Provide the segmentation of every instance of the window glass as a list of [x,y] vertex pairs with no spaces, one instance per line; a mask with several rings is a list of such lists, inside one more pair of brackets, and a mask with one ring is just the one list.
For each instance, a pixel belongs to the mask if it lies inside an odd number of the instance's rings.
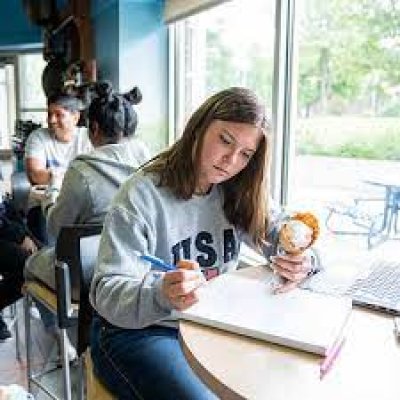
[[43,58],[42,54],[38,53],[36,54],[25,54],[19,56],[19,71],[20,75],[19,79],[20,91],[20,109],[42,109],[46,110],[46,100],[42,86],[41,77],[46,63]]
[[[4,67],[0,67],[0,114],[6,117],[7,113],[7,95],[6,76]],[[8,132],[9,130],[7,118],[0,118],[0,148],[4,149],[5,148],[9,148],[9,143]]]
[[184,43],[181,62],[184,70],[179,72],[179,84],[184,86],[178,92],[183,94],[184,99],[180,99],[182,105],[182,110],[178,110],[181,118],[187,118],[202,101],[211,94],[231,86],[244,86],[254,90],[264,99],[267,105],[271,106],[274,44],[274,2],[268,2],[264,0],[238,0],[228,2],[189,18],[176,24],[178,29],[183,33]]
[[[17,145],[13,136],[18,134],[15,129],[16,125],[16,119],[18,118],[24,121],[31,121],[35,123],[41,123],[44,127],[47,123],[47,112],[46,99],[42,87],[41,79],[44,68],[46,64],[43,57],[39,52],[34,54],[30,54],[10,55],[4,58],[4,63],[0,68],[0,110],[2,117],[0,123],[0,144],[2,149],[9,149]],[[16,79],[16,64],[18,58],[18,79]]]
[[0,143],[1,149],[8,150],[11,148],[11,137],[14,131],[15,109],[14,71],[15,71],[13,62],[11,58],[5,57],[4,56],[3,63],[0,68],[0,112],[2,117],[0,123]]
[[47,126],[47,111],[42,110],[44,111],[24,111],[20,112],[20,119],[25,121],[26,120],[30,120],[35,123],[39,123],[43,126]]
[[398,244],[392,239],[397,236],[400,199],[400,136],[398,131],[400,124],[400,76],[398,66],[400,58],[400,35],[398,25],[400,9],[394,2],[366,0],[361,1],[335,0],[329,1],[306,0],[297,3],[297,44],[298,63],[296,67],[297,85],[297,116],[294,133],[295,155],[291,161],[289,188],[289,209],[311,208],[320,218],[322,231],[320,247],[327,264],[345,270],[352,266],[363,264],[374,256],[395,254]]

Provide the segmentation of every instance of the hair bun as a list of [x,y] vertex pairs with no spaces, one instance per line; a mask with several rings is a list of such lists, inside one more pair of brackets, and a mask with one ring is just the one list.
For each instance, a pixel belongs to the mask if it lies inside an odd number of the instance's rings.
[[128,92],[124,94],[123,93],[123,97],[131,104],[134,105],[140,103],[142,99],[142,94],[140,90],[136,85],[135,87]]
[[95,87],[96,92],[99,97],[108,100],[106,101],[111,101],[113,92],[112,85],[109,81],[101,81],[96,84],[96,89]]
[[110,101],[110,108],[115,112],[119,111],[122,105],[122,101],[121,97],[117,95],[113,95],[112,97],[112,101]]

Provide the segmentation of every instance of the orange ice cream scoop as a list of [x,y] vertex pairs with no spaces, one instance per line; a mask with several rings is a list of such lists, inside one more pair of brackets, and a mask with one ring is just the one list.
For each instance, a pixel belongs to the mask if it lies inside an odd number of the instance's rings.
[[318,219],[313,214],[308,212],[297,213],[290,217],[282,226],[279,233],[279,246],[287,253],[295,255],[300,254],[314,243],[318,237],[320,232]]

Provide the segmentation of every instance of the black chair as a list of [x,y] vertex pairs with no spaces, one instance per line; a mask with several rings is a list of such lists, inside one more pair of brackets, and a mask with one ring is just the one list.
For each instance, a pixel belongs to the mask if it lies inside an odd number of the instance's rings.
[[[63,228],[57,242],[61,244],[56,249],[57,256],[56,269],[58,325],[64,337],[63,344],[65,339],[66,329],[74,324],[78,318],[78,333],[77,350],[80,362],[81,372],[80,377],[86,379],[86,386],[81,379],[80,387],[82,398],[108,400],[115,399],[94,374],[90,355],[89,344],[90,340],[89,335],[93,312],[89,299],[89,292],[99,244],[100,226],[74,225],[70,227]],[[77,302],[79,304],[78,315],[74,315],[74,306]],[[86,387],[86,396],[82,393]],[[69,363],[66,359],[65,367]]]
[[13,172],[11,176],[11,196],[13,205],[16,210],[22,214],[26,215],[28,208],[28,203],[31,186],[25,171],[21,172]]
[[[36,384],[55,400],[59,398],[41,382],[39,378],[49,371],[34,375],[31,368],[31,351],[30,316],[29,309],[32,299],[42,304],[57,317],[57,322],[59,326],[64,389],[62,399],[71,400],[71,390],[70,367],[67,354],[66,341],[67,327],[78,326],[78,335],[77,352],[80,357],[88,345],[89,326],[91,319],[91,309],[89,301],[89,289],[98,250],[102,225],[71,225],[62,227],[56,243],[56,257],[55,266],[56,290],[52,290],[40,281],[29,281],[26,286],[25,297],[25,314],[28,386],[30,391],[32,382]],[[83,396],[83,380],[80,385],[81,397]],[[82,369],[82,360],[80,359],[80,366]]]

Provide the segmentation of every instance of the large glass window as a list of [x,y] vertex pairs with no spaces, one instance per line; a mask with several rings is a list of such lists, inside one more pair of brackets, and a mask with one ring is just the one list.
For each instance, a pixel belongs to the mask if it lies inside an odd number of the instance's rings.
[[12,137],[15,133],[15,124],[17,119],[39,123],[43,125],[47,125],[47,112],[46,101],[42,87],[41,79],[45,63],[43,56],[39,53],[33,54],[25,54],[4,56],[0,65],[0,110],[2,117],[0,123],[0,149],[10,149],[12,145]]
[[36,53],[34,54],[26,54],[18,56],[19,78],[19,118],[23,120],[31,120],[36,123],[47,124],[47,111],[46,100],[42,85],[42,75],[46,64],[41,53]]
[[[175,24],[179,55],[177,62],[178,134],[182,128],[185,120],[199,103],[211,93],[231,85],[242,85],[253,89],[263,98],[268,106],[283,104],[284,112],[277,112],[274,116],[276,123],[276,143],[282,141],[282,148],[276,146],[273,166],[283,184],[282,199],[288,210],[311,210],[320,218],[321,227],[319,245],[325,265],[337,271],[354,269],[378,255],[388,257],[395,252],[397,232],[400,228],[397,216],[400,208],[400,136],[398,131],[400,124],[400,75],[398,67],[400,59],[400,5],[394,1],[352,0],[267,2],[263,0],[234,0]],[[277,4],[281,13],[276,30],[281,36],[276,38],[287,44],[280,55],[287,63],[276,63],[274,57],[275,8]],[[285,70],[275,74],[289,84],[280,86],[273,79],[273,63]],[[282,87],[276,91],[280,101],[273,99],[273,87]],[[291,26],[291,15],[296,23]]]
[[274,3],[263,0],[236,0],[221,5],[184,20],[175,24],[175,28],[179,42],[180,54],[178,80],[181,106],[178,110],[178,133],[182,127],[183,122],[202,101],[211,94],[225,88],[232,86],[243,86],[254,89],[265,101],[269,107],[272,101],[272,85],[274,42]]
[[[6,72],[5,67],[0,67],[0,111],[1,115],[6,116],[8,111],[7,92],[7,87]],[[8,118],[1,118],[0,123],[0,143],[1,149],[6,149],[10,147],[9,138],[8,131],[9,133]]]
[[5,155],[11,147],[11,137],[13,133],[15,117],[15,58],[11,56],[2,56],[0,63],[0,111],[2,117],[0,123],[0,149],[6,150]]
[[397,215],[400,202],[400,90],[400,76],[398,66],[400,59],[400,33],[399,29],[400,7],[399,2],[365,0],[361,1],[339,0],[329,1],[305,0],[296,3],[298,63],[295,67],[297,91],[297,114],[292,138],[295,142],[295,155],[291,161],[289,187],[289,208],[296,209],[305,207],[310,208],[320,216],[323,234],[320,246],[327,264],[346,269],[357,264],[361,265],[384,252],[386,257],[398,252],[396,242],[390,239],[396,236]]

